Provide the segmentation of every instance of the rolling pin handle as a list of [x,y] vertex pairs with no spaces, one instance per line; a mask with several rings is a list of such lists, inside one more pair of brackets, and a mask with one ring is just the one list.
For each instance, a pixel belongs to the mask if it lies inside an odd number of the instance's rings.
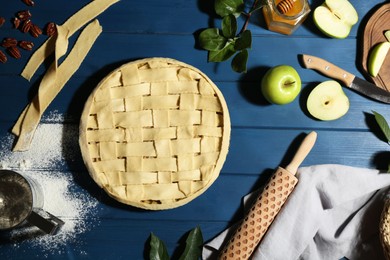
[[294,175],[296,174],[298,168],[309,153],[314,145],[316,141],[317,137],[317,133],[313,131],[312,131],[305,137],[290,163],[286,168],[287,171]]

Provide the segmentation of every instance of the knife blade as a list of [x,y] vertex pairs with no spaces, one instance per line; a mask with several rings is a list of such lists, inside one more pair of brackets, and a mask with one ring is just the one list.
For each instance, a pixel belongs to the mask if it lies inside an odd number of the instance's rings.
[[310,152],[316,141],[317,133],[313,131],[306,136],[291,161],[285,169],[278,167],[263,190],[255,200],[251,207],[242,220],[227,243],[220,252],[220,260],[240,259],[244,260],[249,259],[275,218],[285,202],[295,187],[298,181],[295,175],[299,166]]
[[304,68],[312,69],[316,70],[329,77],[340,81],[344,83],[348,87],[368,97],[381,102],[386,103],[390,103],[390,93],[387,91],[375,85],[348,72],[325,60],[317,57],[305,54],[302,54],[302,60]]

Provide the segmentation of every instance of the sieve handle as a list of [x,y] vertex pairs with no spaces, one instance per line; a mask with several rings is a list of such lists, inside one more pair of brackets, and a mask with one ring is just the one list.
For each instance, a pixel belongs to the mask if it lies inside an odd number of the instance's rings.
[[30,214],[27,218],[27,222],[37,227],[43,231],[47,234],[53,235],[57,233],[60,228],[64,225],[64,222],[58,218],[51,214],[41,209],[33,209]]

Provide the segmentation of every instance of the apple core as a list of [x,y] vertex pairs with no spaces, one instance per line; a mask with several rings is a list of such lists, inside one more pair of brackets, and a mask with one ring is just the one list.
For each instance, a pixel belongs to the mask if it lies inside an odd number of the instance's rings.
[[349,99],[345,94],[341,86],[338,82],[333,80],[329,80],[321,83],[318,85],[311,91],[307,100],[307,107],[308,111],[314,118],[325,121],[334,120],[339,118],[346,114],[349,109]]
[[351,3],[347,0],[326,0],[323,4],[319,6],[314,10],[313,19],[315,24],[321,32],[330,37],[342,39],[347,37],[351,30],[352,26],[356,24],[358,20],[358,15],[355,9]]

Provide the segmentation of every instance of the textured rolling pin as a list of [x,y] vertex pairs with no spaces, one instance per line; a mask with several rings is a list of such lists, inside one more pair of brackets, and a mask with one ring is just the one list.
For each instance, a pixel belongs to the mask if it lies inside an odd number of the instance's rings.
[[313,147],[317,136],[316,132],[311,132],[306,136],[289,165],[284,169],[279,167],[272,176],[264,189],[245,216],[232,236],[220,253],[220,259],[223,260],[231,259],[238,260],[248,259],[264,235],[283,205],[286,200],[293,190],[298,181],[295,175],[298,168]]

